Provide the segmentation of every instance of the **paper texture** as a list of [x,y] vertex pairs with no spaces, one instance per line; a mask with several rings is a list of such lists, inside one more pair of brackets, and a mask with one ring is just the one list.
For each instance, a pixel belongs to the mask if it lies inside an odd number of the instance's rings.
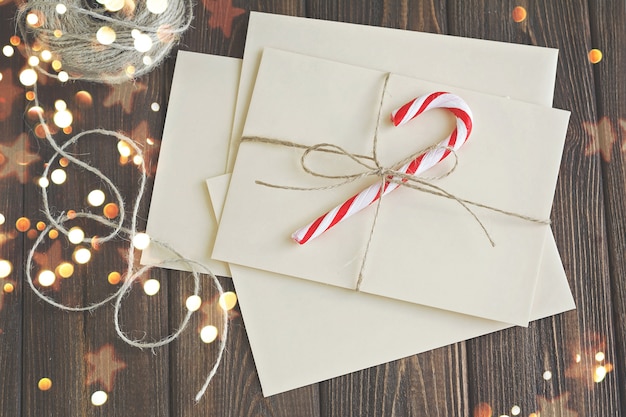
[[[510,327],[506,324],[343,289],[248,268],[232,265],[236,288],[264,395],[268,396],[471,338]],[[573,309],[574,303],[551,231],[546,240],[546,252],[558,256],[545,256],[542,261],[530,319],[535,320]],[[206,181],[218,216],[227,192],[229,174]]]
[[270,47],[368,68],[380,70],[496,95],[507,96],[519,100],[548,106],[552,104],[558,52],[554,49],[385,28],[270,14],[251,12],[249,22],[239,89],[229,157],[228,172],[232,170],[263,48]]
[[[241,60],[189,52],[179,51],[174,74],[147,226],[147,232],[151,237],[167,243],[184,257],[205,264],[215,275],[230,276],[230,271],[225,263],[212,260],[210,256],[217,226],[204,181],[208,177],[224,174],[225,169],[230,131],[241,64]],[[142,253],[141,264],[158,263],[171,258],[171,253],[152,245]],[[180,262],[163,265],[173,269],[185,268]]]
[[[370,177],[338,188],[318,191],[279,190],[254,183],[258,180],[289,186],[321,187],[338,182],[311,176],[298,166],[303,150],[285,146],[245,142],[240,146],[212,257],[227,262],[354,290],[360,272],[364,275],[360,291],[518,325],[527,325],[547,227],[478,208],[473,209],[497,243],[493,248],[477,223],[461,206],[447,199],[401,187],[382,199],[364,270],[360,270],[375,211],[371,206],[303,246],[290,240],[291,233],[378,180]],[[469,141],[458,151],[459,163],[453,174],[433,182],[451,194],[494,207],[543,219],[549,218],[569,116],[568,112],[391,74],[384,95],[378,139],[378,154],[383,166],[389,167],[409,154],[443,140],[452,130],[453,117],[445,110],[430,110],[403,128],[394,127],[388,119],[392,111],[415,97],[437,91],[449,91],[465,99],[474,114],[474,128]],[[335,144],[354,154],[371,155],[385,73],[272,49],[266,49],[256,82],[243,136],[283,139],[309,146],[322,142]],[[358,168],[350,159],[322,153],[313,157],[311,165],[323,173],[344,175]],[[424,175],[434,175],[435,168]]]

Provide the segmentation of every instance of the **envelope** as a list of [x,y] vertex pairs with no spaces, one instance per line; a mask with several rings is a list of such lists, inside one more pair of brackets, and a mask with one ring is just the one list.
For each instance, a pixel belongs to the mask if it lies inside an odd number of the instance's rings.
[[[278,189],[255,183],[261,181],[293,187],[322,188],[337,182],[311,175],[298,165],[304,150],[287,145],[247,142],[240,145],[213,252],[213,258],[235,264],[354,290],[360,274],[363,279],[360,290],[364,292],[512,324],[528,325],[540,259],[548,226],[476,207],[472,209],[497,243],[493,248],[481,228],[462,206],[446,198],[401,187],[384,197],[377,211],[372,205],[302,246],[289,239],[293,232],[380,179],[367,177],[337,188],[303,191]],[[243,134],[247,137],[282,139],[310,147],[321,142],[332,143],[356,155],[371,155],[375,134],[378,138],[378,156],[383,167],[394,167],[394,162],[444,139],[456,124],[453,116],[445,110],[429,110],[406,127],[395,128],[389,119],[390,112],[417,96],[439,91],[450,91],[466,100],[474,115],[474,127],[469,141],[457,152],[460,161],[452,174],[433,182],[455,196],[539,219],[549,219],[569,116],[569,112],[392,74],[384,84],[387,73],[273,49],[265,48]],[[325,174],[346,175],[354,171],[356,164],[349,158],[327,153],[313,156],[309,166]],[[437,166],[425,173],[437,175]]]
[[[457,319],[464,316],[430,308],[425,319],[421,314],[423,307],[315,283],[235,266],[234,281],[264,394],[268,396],[505,328],[506,324],[470,317],[463,321]],[[252,13],[248,30],[245,67],[242,76],[237,107],[238,123],[233,126],[233,137],[240,136],[262,49],[266,45],[339,60],[343,57],[351,57],[352,63],[363,66],[380,64],[395,72],[425,77],[429,74],[413,72],[431,70],[435,80],[452,84],[457,80],[472,84],[474,89],[488,88],[490,93],[550,106],[556,70],[557,50],[411,32],[281,16]],[[229,58],[201,55],[194,72],[184,60],[178,60],[172,85],[172,94],[191,83],[197,90],[206,87],[197,80],[227,84],[233,89],[226,95],[189,94],[184,106],[169,105],[162,147],[173,139],[186,156],[161,152],[148,223],[149,230],[156,232],[162,227],[170,227],[165,240],[178,242],[177,249],[212,247],[211,236],[216,229],[198,227],[186,228],[167,226],[176,216],[153,217],[160,206],[165,204],[164,213],[175,213],[194,222],[210,222],[213,215],[206,207],[208,196],[204,193],[191,193],[183,205],[169,198],[169,192],[183,184],[204,184],[203,171],[209,166],[223,164],[228,155],[211,152],[212,140],[200,140],[195,136],[186,134],[196,121],[209,116],[203,107],[229,103],[237,95],[236,80],[242,61]],[[546,242],[531,317],[537,319],[573,309],[574,304],[551,232]],[[229,131],[233,115],[213,122],[212,131]],[[454,53],[446,53],[450,48],[463,50],[463,44],[471,44],[458,66]],[[417,52],[432,49],[439,58],[421,66],[425,57]],[[388,45],[391,41],[407,52],[391,57]],[[192,165],[186,162],[191,154],[202,154],[204,163]],[[388,343],[376,335],[388,328],[395,342]],[[182,169],[162,171],[166,160]],[[413,315],[405,314],[403,306],[410,306]],[[200,251],[199,259],[209,258],[207,252]],[[185,123],[181,118],[183,113],[189,117]],[[189,53],[180,51],[179,58]],[[475,82],[471,77],[484,77]],[[466,76],[468,68],[473,75]]]
[[[210,255],[217,228],[217,224],[204,183],[205,178],[223,174],[225,170],[231,126],[241,65],[240,60],[183,51],[179,50],[171,90],[146,230],[151,237],[167,244],[186,258],[202,263],[218,276],[230,276],[230,271],[225,263],[213,260]],[[141,264],[157,264],[170,258],[172,253],[156,245],[152,245],[142,252]],[[185,268],[181,262],[172,262],[163,266],[173,269]]]
[[[344,289],[235,265],[230,265],[257,370],[264,395],[269,396],[401,358],[511,327],[507,324]],[[558,255],[542,257],[530,320],[536,320],[576,308],[551,231],[547,237],[544,252]],[[207,185],[216,214],[220,217],[228,189],[230,174],[207,179]]]
[[460,87],[489,94],[504,96],[527,102],[551,106],[553,94],[558,54],[556,49],[402,30],[255,12],[251,12],[249,22],[229,154],[228,173],[232,171],[248,108],[263,48],[270,47],[368,68],[375,69]]

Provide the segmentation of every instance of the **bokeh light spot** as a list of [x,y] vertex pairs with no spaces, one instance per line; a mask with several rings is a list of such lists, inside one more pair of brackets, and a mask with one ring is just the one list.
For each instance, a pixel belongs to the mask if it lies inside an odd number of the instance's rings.
[[16,229],[21,232],[25,232],[30,228],[31,224],[30,220],[29,219],[25,217],[20,217],[16,222]]
[[63,278],[69,278],[73,275],[74,271],[74,267],[71,263],[67,262],[63,262],[57,266],[56,270],[55,270],[57,274]]
[[55,124],[60,128],[65,128],[71,125],[73,121],[73,117],[70,111],[66,110],[62,110],[55,113],[53,119]]
[[73,258],[77,264],[86,264],[91,258],[91,252],[86,248],[78,248],[73,254]]
[[3,287],[4,292],[7,293],[11,293],[13,292],[15,288],[13,284],[11,283],[5,283]]
[[81,228],[77,227],[72,227],[68,232],[68,239],[71,243],[75,244],[79,244],[82,243],[85,237],[85,233],[84,232]]
[[102,190],[96,189],[97,190],[93,190],[87,195],[87,200],[89,204],[95,207],[99,207],[100,206],[104,203],[105,199],[106,198],[104,193]]
[[0,213],[0,225],[4,224],[6,220],[4,215]]
[[38,382],[38,388],[42,391],[48,391],[52,386],[52,382],[50,378],[44,377],[45,378],[41,378]]
[[116,203],[109,203],[104,206],[103,211],[104,216],[108,218],[108,219],[112,219],[116,218],[119,214],[119,209]]
[[104,45],[109,45],[113,43],[116,39],[116,32],[111,27],[107,26],[103,26],[98,30],[96,34],[96,38],[98,42]]
[[155,14],[160,14],[164,12],[167,8],[168,4],[168,0],[147,0],[147,4],[146,4],[149,11]]
[[155,112],[159,111],[160,109],[160,105],[158,103],[154,102],[151,105],[151,110]]
[[550,380],[552,378],[552,374],[551,371],[548,370],[544,372],[542,376],[545,381]]
[[76,93],[75,97],[77,104],[81,107],[89,107],[93,104],[93,99],[90,93],[84,90],[81,90]]
[[44,222],[40,221],[36,223],[36,229],[39,231],[43,231],[45,229],[46,225]]
[[104,405],[107,401],[108,400],[108,396],[106,392],[99,390],[100,391],[95,391],[91,396],[91,401],[94,406],[100,406]]
[[212,342],[217,338],[218,334],[218,330],[215,326],[211,325],[210,325],[203,327],[200,332],[200,337],[203,342],[208,344]]
[[67,176],[64,170],[62,169],[56,169],[51,173],[50,177],[53,183],[57,184],[58,185],[63,184],[66,180]]
[[149,246],[150,242],[150,236],[145,233],[138,233],[134,236],[133,241],[133,245],[134,245],[136,249],[143,250],[147,248]]
[[12,265],[10,261],[2,259],[1,261],[0,259],[0,278],[3,279],[9,276],[12,271]]
[[56,5],[55,9],[58,14],[64,14],[67,12],[67,8],[64,4],[60,3]]
[[16,46],[20,45],[21,41],[20,37],[18,36],[14,35],[10,37],[10,44],[14,46]]
[[14,54],[14,48],[10,45],[5,45],[2,50],[3,54],[7,57],[12,57]]
[[201,306],[202,301],[200,297],[196,295],[191,295],[193,296],[189,296],[186,300],[186,306],[189,311],[197,311]]
[[160,282],[154,279],[149,279],[144,283],[143,287],[144,291],[148,296],[152,296],[157,294],[159,292],[160,288]]
[[511,408],[511,414],[514,416],[516,416],[520,414],[521,412],[521,408],[519,406],[515,405]]
[[521,6],[518,6],[513,9],[512,14],[512,18],[514,22],[519,23],[525,20],[527,16],[527,12],[525,8]]
[[19,79],[21,83],[25,86],[30,86],[34,85],[37,81],[38,77],[36,72],[33,68],[29,68],[24,70],[19,74]]
[[473,417],[492,417],[492,410],[491,406],[487,403],[482,402],[484,403],[478,403],[474,408],[473,413]]
[[107,278],[108,282],[112,285],[114,285],[118,284],[121,280],[121,275],[119,272],[115,271],[114,271],[110,273],[109,274]]
[[59,235],[59,232],[57,230],[53,229],[49,231],[48,236],[52,239],[57,239]]
[[58,74],[58,77],[59,81],[63,82],[67,82],[69,79],[69,75],[68,73],[64,71],[60,71]]
[[56,277],[54,272],[49,270],[44,270],[39,273],[38,277],[38,281],[41,286],[48,287],[54,284]]
[[230,291],[222,294],[219,299],[219,304],[222,309],[226,311],[228,311],[232,309],[236,306],[237,302],[237,297],[235,293]]
[[597,64],[598,63],[602,60],[603,56],[603,54],[601,50],[597,49],[591,49],[588,53],[588,57],[589,61],[593,64]]

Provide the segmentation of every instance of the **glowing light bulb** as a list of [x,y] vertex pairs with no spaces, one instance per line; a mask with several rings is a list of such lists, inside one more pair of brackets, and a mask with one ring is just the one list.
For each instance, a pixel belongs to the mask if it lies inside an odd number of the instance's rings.
[[40,177],[38,181],[38,185],[43,188],[47,188],[49,185],[49,181],[47,178],[43,177]]
[[212,325],[209,325],[202,328],[200,333],[200,337],[203,342],[207,344],[212,342],[216,339],[218,335],[218,331],[216,327]]
[[149,51],[152,47],[152,40],[149,35],[143,34],[139,34],[134,40],[134,45],[135,49],[140,52],[145,52]]
[[104,45],[109,45],[113,43],[116,39],[116,32],[111,27],[107,26],[102,26],[96,33],[96,38],[98,42]]
[[111,12],[115,12],[120,10],[124,7],[125,1],[123,0],[109,0],[104,3],[105,8]]
[[0,259],[0,278],[5,278],[9,276],[12,271],[12,263],[7,260],[2,259],[1,261]]
[[41,55],[41,59],[45,62],[49,62],[52,58],[52,53],[48,50],[43,50],[40,55]]
[[605,357],[605,356],[604,352],[597,352],[595,356],[596,361],[600,362],[604,361]]
[[9,45],[5,45],[2,50],[4,55],[7,57],[10,57],[14,55],[14,49],[13,47]]
[[55,113],[53,119],[54,123],[60,128],[64,128],[68,127],[72,124],[73,120],[73,117],[71,113],[67,110],[63,110]]
[[84,248],[79,248],[73,253],[73,257],[76,263],[81,264],[86,264],[91,258],[91,253],[88,249]]
[[29,13],[26,17],[26,21],[29,25],[34,26],[36,26],[38,23],[39,25],[39,17],[34,13]]
[[226,311],[230,310],[234,308],[237,302],[237,297],[235,293],[230,291],[222,294],[219,299],[219,304],[221,308],[225,311]]
[[57,274],[63,278],[68,278],[72,276],[74,272],[74,266],[70,263],[66,262],[62,262],[64,263],[59,264],[56,269]]
[[28,64],[33,67],[39,65],[39,58],[36,56],[32,56],[28,58]]
[[94,406],[100,406],[104,405],[107,401],[108,400],[108,396],[106,392],[99,390],[100,391],[95,391],[91,396],[91,401]]
[[150,242],[150,236],[145,233],[138,233],[134,236],[133,240],[133,244],[137,249],[142,250],[146,249],[149,246]]
[[19,78],[20,82],[25,86],[30,86],[34,85],[37,81],[38,77],[36,71],[30,68],[24,70],[20,73]]
[[41,286],[48,287],[54,284],[54,283],[56,279],[55,273],[49,270],[42,270],[38,276],[38,281]]
[[156,295],[159,292],[160,288],[160,282],[154,279],[150,279],[145,282],[143,287],[146,294],[150,296]]
[[56,169],[51,173],[50,177],[53,183],[59,185],[65,182],[67,177],[66,172],[62,169]]
[[62,111],[67,109],[67,105],[65,101],[63,100],[56,100],[54,104],[55,109],[58,111]]
[[151,105],[151,110],[155,112],[159,111],[160,109],[160,105],[158,103],[154,102]]
[[68,239],[71,243],[75,244],[79,244],[82,243],[85,237],[85,234],[81,228],[77,227],[72,227],[68,232]]
[[106,197],[103,191],[102,191],[98,189],[92,191],[88,194],[87,199],[89,204],[95,207],[97,207],[101,206],[104,202]]
[[58,14],[64,14],[67,12],[67,8],[64,4],[60,3],[56,5],[55,9]]
[[197,311],[201,306],[202,301],[200,297],[196,295],[191,295],[193,296],[188,297],[186,301],[186,306],[189,311]]
[[119,141],[117,145],[118,152],[119,152],[121,156],[125,157],[129,157],[131,155],[132,151],[132,150],[129,144],[123,141]]
[[63,82],[67,82],[69,79],[69,75],[68,73],[64,71],[60,71],[58,74],[58,77],[59,81]]
[[552,373],[548,370],[543,373],[543,379],[546,380],[550,380],[552,377]]
[[44,377],[45,378],[41,378],[38,382],[38,388],[42,391],[46,391],[52,388],[52,382],[50,378]]

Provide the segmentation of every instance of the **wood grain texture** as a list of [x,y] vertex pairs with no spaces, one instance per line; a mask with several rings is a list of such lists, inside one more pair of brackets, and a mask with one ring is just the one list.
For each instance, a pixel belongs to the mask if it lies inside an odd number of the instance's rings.
[[[0,259],[11,263],[11,272],[5,277],[0,279],[0,382],[0,415],[20,416],[22,411],[22,403],[21,399],[23,355],[22,340],[23,304],[22,300],[24,293],[21,283],[23,278],[23,254],[24,236],[15,230],[15,221],[23,215],[24,187],[20,182],[3,179],[0,182],[0,213],[5,222],[0,227]],[[0,71],[3,75],[0,85],[0,145],[8,146],[23,132],[22,114],[11,107],[21,108],[27,103],[20,89],[11,88],[9,78],[17,78],[20,67],[16,62],[9,62],[0,58]],[[10,28],[2,23],[0,27],[0,36],[6,40],[10,35]],[[5,11],[14,12],[13,6],[5,6],[0,12],[0,16],[4,15]],[[4,291],[4,285],[13,285],[13,292]]]
[[[16,284],[13,293],[0,293],[0,415],[5,416],[286,416],[322,417],[339,416],[487,416],[514,415],[512,408],[519,405],[522,417],[540,411],[542,416],[617,416],[626,414],[626,223],[626,187],[624,83],[626,28],[625,2],[569,0],[450,0],[446,1],[380,0],[254,0],[201,0],[196,3],[194,26],[181,38],[180,49],[238,57],[242,57],[250,10],[560,48],[554,106],[572,111],[552,216],[554,232],[578,310],[532,323],[527,329],[513,328],[263,399],[243,320],[236,309],[231,312],[231,328],[223,363],[201,402],[192,401],[216,356],[217,344],[202,344],[198,332],[203,325],[220,323],[216,295],[206,278],[202,295],[206,305],[179,340],[154,352],[129,347],[115,335],[111,304],[93,313],[65,313],[43,303],[25,286],[22,265],[34,240],[15,230],[15,220],[26,215],[34,227],[43,217],[38,186],[34,181],[52,150],[32,133],[36,123],[23,114],[29,104],[17,79],[25,59],[0,55],[0,99],[5,98],[17,87],[21,90],[5,119],[6,101],[0,100],[0,144],[10,144],[22,133],[29,134],[28,144],[42,159],[28,167],[29,176],[24,185],[15,178],[0,178],[0,211],[7,221],[1,225],[0,258],[11,261],[14,271],[0,282]],[[145,147],[149,173],[154,173],[175,60],[173,55],[159,69],[127,86],[136,90],[132,104],[103,104],[116,92],[112,86],[79,82],[63,84],[40,78],[41,105],[51,110],[56,99],[64,99],[74,114],[73,132],[98,127],[126,132]],[[152,341],[177,329],[192,285],[188,274],[155,269],[144,277],[159,279],[162,289],[153,297],[146,296],[139,283],[125,300],[121,318],[124,329],[134,338]],[[56,290],[45,290],[56,298],[72,304],[86,304],[100,299],[117,289],[106,280],[109,271],[123,272],[126,241],[116,240],[94,251],[90,264],[76,267],[74,274]],[[130,204],[136,193],[139,170],[132,162],[122,163],[114,141],[99,138],[76,147],[74,152],[106,171]],[[85,208],[85,194],[104,185],[69,165],[66,185],[50,185],[57,210]],[[103,369],[109,371],[119,362],[124,364],[111,380],[95,378],[88,358],[109,346],[114,354]],[[0,0],[0,47],[12,36],[13,2]],[[56,254],[55,241],[48,240],[36,251],[50,255],[53,263],[71,258],[74,246],[64,242]],[[99,408],[91,404],[90,397],[95,390],[106,390],[109,401]],[[214,24],[234,7],[242,10],[228,26]],[[94,98],[92,106],[80,106],[75,94],[84,89]],[[595,46],[604,52],[603,60],[592,66],[586,55]],[[515,6],[524,6],[528,16],[516,24],[510,15]],[[140,211],[139,230],[145,226],[150,194],[149,189]],[[105,234],[105,228],[77,221],[90,234]],[[43,392],[36,386],[42,376],[52,379],[52,389]],[[220,279],[227,290],[234,290],[229,279]],[[598,383],[597,368],[609,372]],[[151,103],[160,103],[160,110],[152,111]],[[70,136],[58,133],[61,142]]]
[[[626,66],[626,55],[624,48],[626,41],[626,27],[620,23],[620,17],[626,16],[626,5],[622,2],[612,2],[590,1],[590,13],[591,39],[589,48],[599,48],[604,54],[603,60],[593,66],[597,112],[597,123],[595,127],[595,138],[608,152],[600,153],[602,164],[607,238],[609,245],[609,258],[611,285],[611,300],[613,304],[613,315],[614,337],[617,356],[611,359],[618,363],[624,364],[626,359],[626,317],[626,248],[626,225],[624,221],[626,210],[626,165],[624,153],[624,141],[626,137],[626,107],[624,102],[626,95],[626,86],[623,80],[623,70]],[[616,369],[621,403],[621,413],[626,415],[626,368],[621,366]]]
[[[512,2],[478,1],[450,3],[451,15],[458,19],[455,25],[450,21],[451,31],[457,35],[507,41],[518,41],[523,38],[536,44],[560,49],[554,106],[572,111],[553,211],[553,228],[578,307],[577,311],[534,323],[527,329],[512,329],[478,339],[468,344],[469,357],[476,359],[469,367],[473,405],[483,402],[490,403],[495,413],[503,413],[519,402],[531,407],[523,412],[534,412],[532,405],[537,394],[535,410],[541,409],[544,401],[554,402],[559,401],[584,415],[616,415],[619,405],[614,374],[609,374],[599,387],[593,381],[595,353],[600,350],[611,356],[615,346],[613,342],[607,248],[605,237],[603,193],[599,160],[597,156],[586,156],[587,135],[582,126],[585,121],[595,119],[594,87],[592,74],[586,56],[590,39],[589,19],[586,2],[529,2],[525,4],[528,12],[527,23],[520,25],[501,17],[511,13],[516,4]],[[545,382],[541,377],[545,369],[560,377]],[[577,354],[581,356],[580,363],[575,363]],[[523,33],[513,36],[515,28]]]

